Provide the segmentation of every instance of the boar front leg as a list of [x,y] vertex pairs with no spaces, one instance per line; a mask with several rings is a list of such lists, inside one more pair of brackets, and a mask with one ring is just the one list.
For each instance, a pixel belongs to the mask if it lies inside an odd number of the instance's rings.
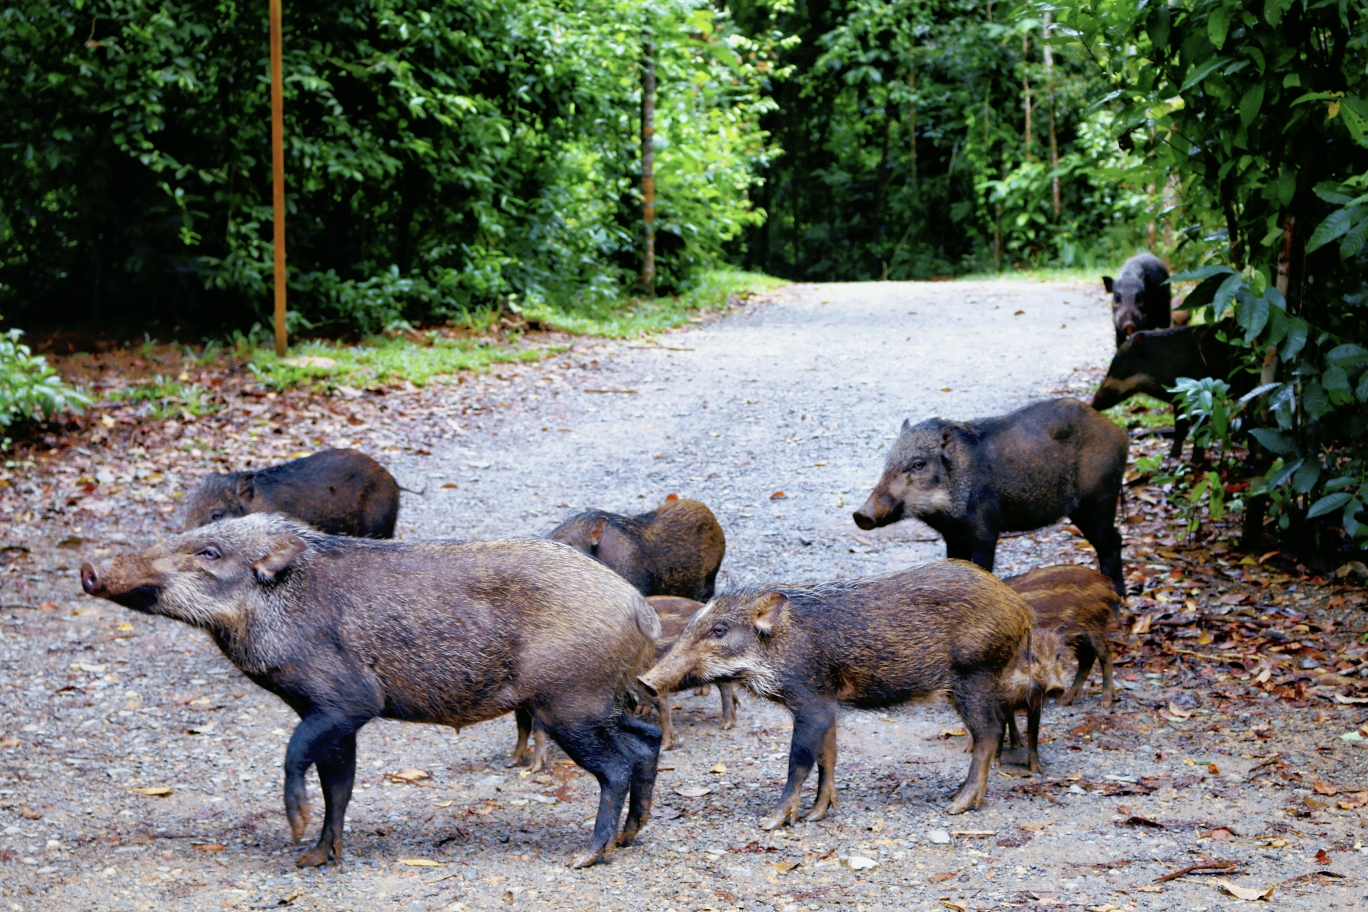
[[[797,821],[802,787],[819,756],[824,754],[829,737],[831,746],[831,760],[834,767],[836,711],[835,706],[818,698],[805,705],[790,707],[794,716],[794,725],[789,758],[788,778],[776,809],[760,823],[767,832]],[[819,788],[819,798],[813,809],[820,807],[824,813],[826,806],[822,801]]]
[[734,686],[731,682],[722,682],[717,684],[721,700],[721,708],[722,720],[719,726],[720,730],[729,730],[734,727],[736,719],[736,698]]
[[998,537],[996,529],[986,528],[975,528],[968,532],[945,535],[947,558],[969,561],[991,572],[995,562],[995,554]]
[[310,765],[317,766],[325,804],[325,817],[318,843],[295,862],[299,866],[314,867],[341,856],[344,819],[354,784],[355,770],[355,733],[366,720],[347,719],[316,711],[304,718],[292,734],[287,750],[285,765],[285,807],[294,840],[298,843],[306,829],[309,815],[304,777]]

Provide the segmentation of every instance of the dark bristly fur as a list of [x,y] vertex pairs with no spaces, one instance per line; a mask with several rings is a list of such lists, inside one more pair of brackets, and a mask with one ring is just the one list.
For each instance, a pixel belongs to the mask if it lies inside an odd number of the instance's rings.
[[[1231,375],[1240,364],[1231,347],[1217,338],[1218,324],[1197,325],[1136,332],[1119,347],[1112,360],[1106,376],[1093,397],[1092,407],[1099,411],[1114,407],[1140,392],[1165,402],[1174,403],[1174,396],[1170,391],[1182,376],[1197,379],[1213,377],[1231,382],[1233,395],[1238,397],[1252,389],[1255,376],[1244,372]],[[1190,426],[1174,404],[1174,434],[1169,455],[1174,459],[1179,459]],[[1194,453],[1194,462],[1200,462],[1200,453]]]
[[218,520],[260,513],[283,513],[329,534],[378,539],[393,538],[399,507],[399,486],[390,473],[369,456],[351,449],[333,449],[258,470],[207,475],[191,500],[183,529],[190,530]]
[[948,809],[957,814],[980,804],[987,786],[989,765],[997,752],[1004,724],[1002,705],[1012,688],[1006,679],[1019,654],[1030,649],[1031,614],[1023,600],[990,574],[964,561],[944,561],[878,577],[806,586],[753,586],[721,593],[693,617],[673,648],[641,681],[649,691],[661,693],[701,683],[736,681],[760,696],[787,706],[794,718],[788,777],[778,808],[761,824],[771,830],[797,818],[801,788],[815,762],[819,767],[818,796],[806,819],[819,820],[835,802],[836,719],[839,706],[874,709],[941,694],[947,695],[974,737],[970,773]]
[[645,599],[613,572],[558,543],[535,539],[485,542],[381,542],[325,535],[281,515],[257,515],[215,523],[168,538],[139,555],[117,557],[104,570],[85,563],[81,572],[84,591],[142,612],[170,617],[208,631],[224,654],[254,682],[281,697],[302,717],[290,740],[285,759],[285,807],[296,841],[308,823],[304,776],[310,765],[317,765],[327,810],[319,841],[297,863],[312,866],[341,855],[344,816],[355,774],[356,732],[376,717],[463,727],[516,710],[532,714],[573,760],[600,782],[600,806],[589,848],[574,861],[577,867],[605,858],[619,841],[617,823],[625,800],[629,807],[620,842],[629,843],[648,818],[660,740],[659,730],[619,711],[626,678],[649,655],[661,628]]
[[1102,571],[1112,580],[1118,593],[1124,593],[1120,535],[1115,526],[1115,517],[1128,451],[1127,435],[1111,421],[1077,400],[1062,398],[1030,405],[1007,415],[962,422],[931,419],[912,426],[907,420],[888,456],[884,473],[854,520],[862,530],[892,524],[907,515],[917,517],[945,537],[947,557],[969,560],[991,571],[998,537],[1002,532],[1034,530],[1068,516],[1095,548]]
[[725,553],[725,536],[714,515],[706,505],[694,500],[665,500],[656,510],[631,517],[595,510],[584,511],[565,520],[548,535],[550,539],[563,542],[597,559],[621,575],[646,596],[669,595],[702,601],[712,598],[717,574]]
[[1142,330],[1168,328],[1171,324],[1171,293],[1168,269],[1161,260],[1149,253],[1142,253],[1127,260],[1115,280],[1108,276],[1103,276],[1102,281],[1107,292],[1113,295],[1113,317],[1118,347],[1133,333]]
[[1074,681],[1058,701],[1064,706],[1077,699],[1095,660],[1100,659],[1103,675],[1102,706],[1111,707],[1114,698],[1112,653],[1108,633],[1109,627],[1119,612],[1119,600],[1108,579],[1087,567],[1063,565],[1037,569],[1005,580],[1006,584],[1023,597],[1033,610],[1036,630],[1058,630],[1077,659],[1078,667]]

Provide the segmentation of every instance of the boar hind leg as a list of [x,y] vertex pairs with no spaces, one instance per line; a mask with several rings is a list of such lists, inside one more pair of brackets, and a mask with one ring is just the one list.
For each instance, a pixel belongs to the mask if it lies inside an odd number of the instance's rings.
[[1100,657],[1103,679],[1102,705],[1106,708],[1110,708],[1114,701],[1113,666],[1113,658],[1110,643],[1104,639],[1101,643],[1095,644],[1095,649]]
[[650,730],[655,730],[625,714],[615,718],[586,719],[567,726],[547,719],[548,733],[565,751],[572,760],[595,777],[600,787],[600,799],[594,828],[589,847],[572,861],[572,867],[581,868],[609,858],[618,840],[618,823],[639,761],[630,737],[624,736],[623,729],[640,725]]
[[778,805],[772,813],[761,821],[762,828],[769,831],[797,821],[802,787],[827,742],[829,732],[831,736],[832,758],[834,766],[834,749],[835,709],[821,704],[800,709],[791,705],[794,715],[794,725],[790,750],[788,777]]
[[1090,640],[1085,637],[1077,642],[1075,649],[1075,655],[1078,662],[1078,669],[1074,680],[1068,689],[1059,699],[1060,705],[1069,705],[1078,698],[1094,663],[1096,653]]
[[295,862],[300,867],[314,867],[341,856],[345,812],[350,799],[355,777],[355,733],[366,720],[345,719],[314,712],[302,720],[293,733],[287,750],[285,768],[285,800],[287,816],[296,842],[302,837],[308,818],[304,775],[311,764],[317,767],[325,803],[325,817],[318,843]]
[[1104,493],[1092,502],[1080,506],[1070,517],[1096,551],[1100,571],[1111,580],[1119,596],[1125,598],[1125,586],[1122,574],[1122,538],[1115,526],[1117,494],[1113,491]]
[[533,717],[530,711],[523,707],[518,707],[514,712],[517,729],[517,740],[507,765],[511,767],[519,765],[531,755],[529,740],[533,727]]
[[[622,724],[624,737],[630,742],[636,760],[631,779],[628,810],[620,841],[624,845],[631,843],[649,818],[657,772],[657,767],[663,736],[649,725],[633,719],[623,719]],[[667,706],[670,695],[663,698]]]
[[722,720],[719,729],[728,731],[734,727],[736,719],[736,698],[734,685],[728,682],[717,683],[721,701]]
[[994,684],[983,675],[968,679],[962,679],[952,690],[951,699],[973,738],[973,753],[967,778],[947,809],[949,814],[958,814],[978,806],[986,792],[992,761],[997,754],[1001,742],[1004,724],[1003,712],[1000,703],[989,696]]

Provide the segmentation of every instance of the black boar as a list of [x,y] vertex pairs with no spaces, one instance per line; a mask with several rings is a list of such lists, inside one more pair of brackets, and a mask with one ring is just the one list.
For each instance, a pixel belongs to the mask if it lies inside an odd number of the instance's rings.
[[530,712],[574,761],[597,777],[602,791],[590,848],[573,861],[577,868],[607,857],[618,842],[617,824],[625,799],[631,798],[620,842],[628,843],[649,817],[660,739],[659,730],[620,711],[624,680],[659,634],[659,622],[647,602],[621,578],[562,544],[540,540],[477,542],[384,542],[325,535],[286,517],[268,514],[223,521],[169,538],[138,555],[117,557],[103,570],[86,563],[80,572],[84,591],[145,613],[167,616],[206,630],[228,659],[259,685],[281,697],[301,717],[286,750],[284,801],[294,838],[300,840],[308,823],[304,774],[316,764],[324,793],[325,817],[319,842],[296,862],[314,867],[342,854],[343,819],[355,776],[356,731],[375,717],[463,727],[516,710]]
[[[1254,375],[1244,372],[1234,373],[1240,364],[1236,351],[1217,337],[1218,325],[1201,324],[1136,332],[1119,347],[1112,360],[1106,376],[1093,397],[1092,407],[1099,411],[1114,407],[1137,393],[1142,393],[1172,404],[1175,397],[1170,391],[1181,377],[1199,379],[1211,377],[1230,381],[1233,395],[1239,397],[1253,388]],[[1190,424],[1174,404],[1174,434],[1169,458],[1180,459]],[[1201,452],[1194,452],[1194,461],[1201,462]]]
[[565,543],[595,558],[624,577],[644,595],[671,595],[705,602],[714,593],[716,576],[725,553],[725,536],[713,513],[701,502],[684,499],[668,499],[655,510],[631,518],[594,509],[574,515],[555,528],[547,537]]
[[258,470],[208,475],[190,501],[184,530],[197,528],[218,520],[258,513],[282,513],[313,526],[325,533],[377,539],[393,538],[399,505],[399,486],[389,472],[369,456],[351,449],[333,449]]
[[818,798],[804,819],[820,820],[835,803],[836,719],[840,705],[874,710],[940,694],[948,695],[973,738],[970,772],[947,810],[955,815],[980,804],[987,787],[989,766],[998,752],[1004,724],[1003,705],[1010,693],[1005,679],[1021,651],[1030,649],[1031,613],[1024,601],[992,575],[965,561],[944,561],[878,577],[806,586],[750,587],[724,592],[695,614],[670,652],[640,680],[649,692],[663,693],[685,686],[730,680],[788,708],[794,717],[787,781],[778,806],[761,824],[771,830],[797,819],[801,789],[815,761],[819,767]]
[[907,420],[887,458],[885,471],[862,508],[853,514],[856,525],[866,530],[894,523],[910,514],[921,520],[945,537],[947,557],[971,560],[987,570],[993,569],[997,539],[1001,532],[1034,530],[1068,516],[1095,548],[1102,572],[1112,579],[1118,593],[1124,593],[1120,534],[1113,525],[1128,452],[1127,436],[1119,427],[1082,403],[1070,398],[1032,404],[1008,415],[958,423],[933,418],[913,426]]
[[1116,280],[1108,276],[1101,277],[1106,291],[1113,296],[1113,319],[1118,347],[1133,333],[1141,330],[1168,328],[1171,324],[1171,294],[1168,269],[1161,260],[1149,253],[1143,253],[1126,260]]
[[1095,660],[1100,659],[1103,675],[1102,705],[1109,708],[1114,701],[1113,658],[1108,633],[1109,627],[1119,612],[1119,599],[1106,577],[1086,567],[1063,565],[1036,569],[1004,581],[1023,598],[1032,607],[1036,631],[1056,630],[1077,659],[1077,672],[1073,682],[1059,699],[1060,705],[1068,705],[1077,699]]

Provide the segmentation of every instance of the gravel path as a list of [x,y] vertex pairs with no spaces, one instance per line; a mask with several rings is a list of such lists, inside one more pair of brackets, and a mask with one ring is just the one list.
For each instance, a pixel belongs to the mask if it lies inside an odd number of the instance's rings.
[[[577,873],[564,866],[587,837],[598,788],[556,750],[544,775],[504,768],[515,730],[508,718],[460,732],[377,721],[360,733],[358,784],[343,864],[297,872],[280,803],[280,762],[294,717],[279,701],[246,682],[199,633],[75,595],[74,564],[92,548],[80,539],[51,575],[50,608],[5,604],[1,655],[7,705],[0,707],[0,908],[29,909],[723,909],[1217,909],[1241,903],[1205,874],[1156,884],[1158,875],[1216,858],[1238,861],[1238,873],[1217,874],[1244,888],[1279,886],[1275,908],[1364,908],[1363,811],[1335,812],[1318,779],[1368,784],[1368,750],[1337,737],[1359,723],[1361,706],[1292,711],[1255,699],[1219,704],[1184,689],[1178,668],[1128,675],[1113,712],[1100,710],[1095,683],[1076,707],[1046,711],[1043,782],[1008,763],[994,774],[983,810],[951,819],[942,810],[967,766],[957,719],[945,703],[845,716],[840,723],[839,810],[826,820],[766,835],[755,820],[776,801],[785,769],[789,722],[783,711],[743,695],[736,729],[719,732],[716,693],[676,695],[682,749],[662,755],[655,814],[636,845],[620,849],[610,863]],[[941,557],[944,547],[915,522],[860,534],[849,518],[882,468],[883,450],[904,418],[984,416],[1089,387],[1111,353],[1108,309],[1094,288],[1005,281],[795,286],[721,320],[647,344],[584,344],[551,362],[505,371],[482,407],[432,415],[422,438],[385,451],[392,470],[421,496],[404,496],[402,536],[502,537],[543,533],[571,511],[588,506],[641,513],[672,492],[711,504],[728,536],[724,583],[819,580],[881,572]],[[1062,526],[1002,542],[999,571],[1070,561],[1094,564],[1091,550]],[[431,777],[412,785],[385,775],[414,768]]]

